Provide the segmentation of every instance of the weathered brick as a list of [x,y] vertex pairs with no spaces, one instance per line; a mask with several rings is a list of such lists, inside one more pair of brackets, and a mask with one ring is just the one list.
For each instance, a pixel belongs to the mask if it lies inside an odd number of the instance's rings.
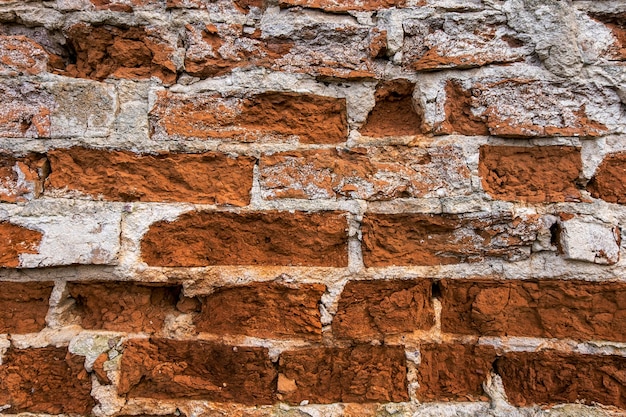
[[565,259],[569,259],[600,264],[611,265],[616,263],[620,260],[621,232],[620,227],[614,224],[605,223],[593,218],[585,218],[573,217],[568,219],[562,218],[558,224],[556,230],[556,236],[560,251]]
[[58,138],[76,137],[80,138],[89,137],[106,137],[112,132],[115,119],[118,110],[117,92],[115,86],[111,84],[96,82],[89,80],[70,80],[72,81],[50,83],[46,85],[46,91],[50,92],[55,98],[55,110],[50,114],[51,128],[50,137]]
[[599,198],[611,203],[626,204],[626,176],[626,152],[620,152],[606,155],[602,162],[598,167],[593,177],[587,187],[588,190],[594,198]]
[[517,406],[524,406],[534,404],[548,404],[581,402],[588,404],[597,403],[626,409],[626,384],[624,374],[626,367],[626,358],[620,356],[604,355],[600,356],[558,352],[554,351],[543,351],[541,352],[509,352],[495,362],[496,372],[501,376],[509,402]]
[[496,357],[495,348],[488,346],[482,346],[442,343],[444,344],[425,344],[420,346],[420,355],[421,361],[418,367],[417,379],[419,386],[416,392],[417,398],[421,401],[487,401],[482,385],[486,380]]
[[308,74],[321,79],[369,79],[374,78],[386,61],[377,62],[377,58],[386,58],[387,34],[385,30],[361,24],[344,18],[330,19],[321,19],[315,14],[296,8],[278,11],[269,7],[265,12],[261,27],[264,39],[287,39],[294,44],[285,55],[270,62],[269,68],[276,71]]
[[579,340],[609,340],[621,342],[626,341],[626,335],[623,330],[626,325],[626,283],[606,282],[601,283],[572,280],[509,280],[501,281],[486,279],[474,279],[470,280],[452,279],[441,281],[442,329],[445,332],[486,336],[513,336],[572,339]]
[[157,332],[162,329],[166,316],[177,312],[175,307],[179,301],[182,286],[174,285],[151,285],[126,282],[71,282],[67,284],[68,295],[75,300],[73,313],[80,318],[80,323],[83,328],[88,329],[106,330],[130,332]]
[[48,157],[50,161],[51,173],[46,182],[46,194],[63,195],[66,191],[83,193],[96,198],[117,201],[189,202],[201,204],[228,204],[243,206],[249,203],[252,184],[252,171],[255,162],[254,158],[242,156],[233,158],[221,153],[140,155],[125,151],[115,151],[80,148],[50,150]]
[[17,206],[9,217],[11,224],[0,219],[0,237],[5,233],[6,240],[0,238],[0,246],[4,243],[7,252],[0,251],[0,265],[24,268],[36,268],[77,264],[108,265],[116,264],[120,243],[121,214],[123,208],[118,205],[107,205],[85,201],[81,202],[79,206],[76,201],[45,201],[33,200],[31,204]]
[[545,231],[546,227],[538,216],[513,217],[509,214],[490,214],[480,213],[464,216],[452,215],[412,214],[377,214],[372,213],[364,215],[363,224],[363,252],[364,262],[367,267],[398,265],[441,265],[480,261],[487,257],[496,257],[511,260],[526,259],[530,254],[531,247],[540,231]]
[[14,76],[22,74],[34,75],[47,71],[48,55],[41,45],[25,36],[0,36],[0,75]]
[[415,84],[403,79],[398,79],[379,83],[376,89],[375,98],[376,102],[375,106],[368,115],[365,123],[359,131],[363,136],[375,137],[415,135],[422,133],[421,124],[421,111],[418,113],[413,102],[412,96]]
[[34,254],[38,253],[38,248],[40,244],[43,234],[38,231],[33,230],[4,221],[0,221],[0,268],[4,267],[8,267],[12,268],[20,266],[20,254]]
[[108,10],[116,12],[126,12],[128,13],[133,12],[135,7],[144,8],[142,7],[159,6],[165,6],[165,0],[90,0],[97,10]]
[[67,40],[75,52],[76,62],[67,66],[61,73],[69,76],[101,80],[111,76],[118,78],[145,79],[154,76],[159,78],[165,83],[171,84],[176,81],[177,73],[177,68],[172,59],[175,47],[162,37],[158,29],[138,26],[124,28],[107,25],[99,26],[79,23],[69,28],[66,33]]
[[341,99],[308,94],[269,92],[263,93],[246,98],[225,97],[215,94],[203,94],[188,96],[165,92],[159,92],[154,108],[149,112],[153,138],[162,140],[167,139],[177,140],[186,139],[222,139],[248,142],[257,141],[283,141],[297,137],[301,143],[319,144],[344,142],[347,137],[347,120],[345,99]]
[[221,24],[204,24],[198,25],[187,24],[186,38],[188,46],[185,52],[185,71],[193,76],[204,77],[210,77],[222,75],[229,72],[235,68],[244,68],[257,66],[270,67],[273,61],[287,54],[293,45],[292,41],[276,38],[263,38],[259,30],[249,34],[243,31],[243,25]]
[[70,354],[66,348],[45,347],[47,348],[18,350],[10,348],[4,356],[0,370],[0,403],[10,408],[4,408],[4,412],[15,413],[25,412],[53,414],[74,414],[89,415],[96,402],[90,395],[92,386],[91,379],[83,367],[84,358]]
[[49,300],[54,284],[53,282],[0,282],[0,304],[2,307],[0,310],[0,334],[5,333],[26,333],[37,332],[43,329],[46,325],[45,318],[47,314],[49,306]]
[[577,187],[577,183],[582,170],[582,163],[580,148],[568,146],[543,146],[539,147],[497,146],[483,145],[480,149],[479,172],[484,190],[495,198],[503,200],[534,202],[546,202],[581,201],[581,194]]
[[469,135],[491,135],[514,138],[521,137],[573,136],[582,137],[596,137],[607,133],[609,129],[605,124],[605,120],[598,120],[598,113],[590,110],[602,109],[607,121],[617,123],[614,114],[619,102],[617,95],[611,90],[590,85],[562,84],[538,80],[522,79],[486,80],[474,79],[469,81],[451,80],[446,84],[445,121],[435,126],[435,133],[455,133]]
[[515,32],[506,26],[506,15],[490,13],[449,13],[418,19],[406,19],[402,22],[405,35],[403,46],[403,62],[404,66],[413,70],[431,70],[449,68],[468,68],[491,64],[509,63],[523,60],[530,52],[521,41],[515,37]]
[[31,138],[46,138],[50,136],[50,116],[51,112],[55,107],[54,98],[47,92],[43,90],[40,84],[29,82],[20,82],[19,84],[15,83],[0,83],[0,102],[4,103],[0,110],[0,137]]
[[626,60],[626,13],[622,12],[623,13],[591,13],[591,17],[605,24],[612,32],[614,38],[614,42],[609,52],[610,54],[609,58],[612,60]]
[[249,285],[234,287],[223,287],[218,289],[210,295],[201,298],[202,312],[194,321],[198,331],[229,335],[243,335],[264,338],[300,338],[312,340],[320,340],[322,331],[319,307],[321,297],[325,290],[325,286],[320,284],[301,284],[297,288],[269,282],[271,283],[254,283]]
[[400,8],[406,6],[406,0],[350,0],[346,1],[326,0],[280,0],[278,4],[282,7],[288,7],[297,6],[315,9],[320,9],[329,12],[362,11],[373,11],[395,7],[396,8]]
[[350,348],[311,348],[294,351],[287,351],[282,353],[279,360],[279,376],[278,389],[284,401],[297,404],[304,400],[314,403],[355,402],[399,402],[408,400],[406,374],[406,361],[403,347],[389,346],[358,345]]
[[15,157],[11,155],[0,152],[0,202],[6,202],[10,203],[23,202],[39,197],[43,189],[43,180],[47,174],[48,167],[46,158],[42,155],[31,153],[23,157]]
[[150,265],[157,266],[253,265],[293,265],[338,267],[347,266],[347,222],[344,213],[336,212],[296,213],[286,212],[247,212],[238,214],[225,212],[190,212],[182,215],[173,222],[164,221],[153,224],[143,238],[141,244],[143,260]]
[[397,280],[393,281],[383,280],[353,281],[347,283],[339,299],[337,311],[332,324],[333,336],[340,338],[345,338],[366,341],[382,338],[387,335],[412,332],[416,330],[429,330],[434,324],[434,310],[431,300],[431,281],[426,279],[418,280]]
[[202,341],[185,341],[162,339],[149,340],[132,340],[125,343],[121,363],[121,371],[118,392],[130,398],[139,397],[162,399],[195,399],[222,402],[234,402],[254,405],[269,404],[274,402],[276,370],[269,358],[267,348],[231,346]]
[[333,198],[341,199],[348,198],[371,200],[387,200],[406,197],[435,197],[459,195],[468,195],[471,191],[470,173],[461,148],[453,145],[418,147],[394,146],[340,149],[293,151],[263,156],[260,163],[261,185],[264,198],[298,198],[302,199]]

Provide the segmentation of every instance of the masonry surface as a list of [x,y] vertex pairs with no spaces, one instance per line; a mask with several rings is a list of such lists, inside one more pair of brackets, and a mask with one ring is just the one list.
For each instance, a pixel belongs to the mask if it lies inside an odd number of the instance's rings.
[[622,237],[626,217],[626,2],[619,0],[0,0],[0,416],[328,417],[388,416],[605,417],[626,416],[626,261]]

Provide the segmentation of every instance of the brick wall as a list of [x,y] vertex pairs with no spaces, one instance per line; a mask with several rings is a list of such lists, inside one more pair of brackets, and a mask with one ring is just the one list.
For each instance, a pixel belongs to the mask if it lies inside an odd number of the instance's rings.
[[617,416],[626,413],[626,262],[621,243],[626,217],[626,8],[622,0],[577,1],[525,0],[0,0],[0,414],[193,417],[476,416]]

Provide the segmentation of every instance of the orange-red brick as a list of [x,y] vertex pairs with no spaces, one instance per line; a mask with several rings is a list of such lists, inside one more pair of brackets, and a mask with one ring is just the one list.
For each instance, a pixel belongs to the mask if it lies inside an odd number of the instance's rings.
[[154,139],[209,139],[234,140],[247,142],[262,141],[284,141],[296,136],[301,143],[321,144],[345,142],[347,135],[347,120],[345,99],[341,99],[308,94],[268,92],[246,98],[224,97],[214,94],[199,94],[192,97],[168,92],[159,92],[157,96],[157,101],[150,113],[150,121]]
[[577,187],[577,182],[582,170],[582,163],[580,148],[568,146],[543,146],[539,147],[497,146],[483,145],[480,149],[479,172],[484,190],[496,199],[513,201],[542,202],[580,201],[581,195]]
[[363,217],[363,242],[362,246],[364,262],[367,267],[398,265],[441,265],[468,262],[477,262],[489,257],[496,257],[511,260],[526,259],[530,254],[532,243],[536,240],[538,232],[546,228],[537,216],[513,218],[510,214],[488,214],[482,213],[465,216],[441,214],[383,214],[369,213]]
[[252,157],[240,156],[235,158],[219,153],[140,155],[125,151],[96,150],[76,147],[77,148],[52,150],[48,154],[51,169],[51,173],[46,182],[47,192],[77,191],[95,198],[102,197],[108,200],[119,201],[188,202],[203,204],[227,204],[242,206],[249,203],[252,184],[252,172],[255,161]]
[[7,351],[0,366],[0,403],[10,406],[3,411],[14,414],[23,412],[53,414],[71,414],[88,415],[96,404],[90,394],[92,386],[91,379],[83,365],[85,358],[68,353],[67,348],[46,347],[42,348],[21,350],[12,348]]
[[45,320],[49,307],[49,300],[54,284],[53,282],[0,282],[0,326],[0,334],[5,333],[26,333],[37,332],[43,329],[46,324]]
[[582,402],[590,405],[597,403],[626,409],[626,385],[624,381],[624,371],[626,367],[626,358],[612,355],[588,355],[550,351],[539,352],[509,352],[495,362],[495,370],[501,376],[509,402],[516,406],[526,406],[534,404],[546,405],[550,404]]
[[118,393],[129,398],[139,397],[161,399],[191,399],[240,403],[252,405],[273,404],[275,396],[275,388],[276,370],[269,358],[267,348],[232,346],[203,341],[186,341],[162,339],[132,340],[125,343],[120,365],[121,369]]
[[350,348],[310,348],[294,351],[287,351],[282,353],[279,360],[279,380],[278,389],[284,401],[297,404],[304,400],[317,403],[353,402],[357,403],[376,402],[397,402],[408,401],[405,354],[403,347],[391,346],[358,345]]
[[626,204],[626,152],[620,152],[607,155],[597,169],[587,188],[593,197],[598,198],[613,203]]
[[197,266],[220,265],[268,265],[321,266],[338,267],[347,266],[347,222],[345,213],[337,212],[317,212],[311,213],[280,211],[231,213],[227,212],[187,212],[172,222],[163,221],[153,224],[142,239],[141,248],[144,261],[153,266]]
[[431,301],[432,295],[431,288],[433,283],[429,280],[421,279],[419,280],[382,280],[352,281],[347,283],[339,299],[337,311],[332,324],[333,335],[338,338],[346,338],[365,341],[382,338],[387,335],[412,332],[416,330],[429,330],[434,324],[434,309]]
[[202,313],[195,319],[196,329],[200,331],[225,335],[243,335],[264,338],[299,338],[311,340],[320,340],[322,332],[319,307],[321,297],[325,290],[325,286],[318,284],[303,284],[296,287],[290,287],[276,283],[254,283],[249,285],[234,287],[222,287],[206,297],[201,297]]
[[441,281],[442,328],[444,332],[485,336],[513,336],[589,340],[609,340],[626,343],[626,284],[614,282],[590,282],[574,280],[513,280],[499,281],[487,279],[475,279],[469,280],[454,279]]
[[487,401],[482,385],[486,380],[496,357],[494,347],[443,343],[444,344],[425,344],[420,346],[420,355],[421,361],[419,366],[417,379],[420,386],[416,393],[420,401]]
[[36,254],[43,235],[40,232],[9,223],[5,221],[0,221],[0,268],[5,267],[15,268],[20,265],[19,254]]

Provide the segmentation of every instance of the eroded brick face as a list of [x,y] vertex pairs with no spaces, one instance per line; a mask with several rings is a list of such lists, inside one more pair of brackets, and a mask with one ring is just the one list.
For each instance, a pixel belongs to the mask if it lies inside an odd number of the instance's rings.
[[368,115],[367,119],[360,131],[363,136],[380,137],[393,136],[416,135],[422,133],[422,119],[420,115],[421,109],[416,109],[412,96],[415,84],[405,79],[398,79],[381,83],[377,87],[375,95],[376,102],[375,106]]
[[369,267],[396,265],[441,265],[480,261],[488,257],[511,259],[524,259],[530,255],[530,248],[537,237],[537,233],[546,227],[538,216],[513,218],[508,215],[473,215],[465,217],[454,215],[408,214],[381,214],[369,213],[363,218],[363,253],[365,265]]
[[188,202],[203,204],[211,204],[243,206],[249,203],[254,158],[242,156],[235,158],[222,153],[141,155],[125,151],[111,151],[82,148],[56,149],[48,153],[50,163],[51,173],[46,182],[46,193],[57,194],[76,192],[96,198],[117,201]]
[[279,388],[285,401],[297,404],[304,400],[324,404],[338,402],[396,402],[408,400],[406,381],[406,368],[404,350],[398,347],[358,345],[351,348],[313,348],[283,352],[279,361],[279,371],[282,376],[284,386]]
[[416,393],[420,401],[470,401],[487,400],[482,385],[487,378],[496,357],[494,347],[443,343],[445,344],[426,344],[420,346],[421,363],[418,367],[418,381],[420,386]]
[[50,116],[55,107],[54,98],[44,90],[40,84],[29,82],[24,82],[19,84],[3,82],[0,85],[0,101],[5,103],[0,110],[0,137],[27,138],[43,138],[50,137],[50,129],[51,125]]
[[[559,84],[529,79],[507,79],[493,82],[474,81],[470,83],[450,79],[446,86],[445,121],[436,127],[436,133],[456,133],[466,135],[490,135],[514,138],[559,136],[596,137],[607,133],[609,129],[589,112],[587,107],[595,107],[598,99],[604,99],[607,107],[615,104],[618,100],[612,91],[591,85],[577,85]],[[571,89],[576,89],[575,95]],[[555,112],[560,116],[554,117]]]
[[92,384],[91,379],[83,367],[84,357],[69,354],[66,348],[45,347],[37,349],[11,349],[4,355],[0,370],[0,403],[9,405],[8,411],[14,413],[24,412],[54,414],[89,414],[96,404],[90,393]]
[[302,285],[292,288],[274,283],[257,283],[239,287],[222,288],[208,296],[201,298],[202,311],[195,321],[197,330],[216,334],[231,335],[244,335],[263,338],[299,338],[311,340],[320,340],[322,333],[319,306],[325,287],[321,285]]
[[345,100],[308,94],[268,92],[247,98],[223,97],[213,94],[198,95],[191,97],[164,92],[158,94],[157,102],[150,113],[153,138],[161,140],[172,139],[208,139],[233,140],[245,142],[266,141],[284,141],[294,137],[303,143],[319,144],[344,142],[347,136],[347,128]]
[[389,335],[412,332],[416,330],[429,330],[434,324],[434,310],[431,300],[431,280],[388,281],[381,280],[351,281],[344,288],[338,303],[338,309],[332,324],[333,335],[338,338],[351,339],[366,341],[377,339]]
[[468,195],[471,191],[470,174],[461,149],[452,145],[421,147],[392,146],[325,150],[295,151],[274,154],[262,157],[260,167],[262,189],[265,196],[272,199],[283,198],[313,199],[324,198],[378,200],[390,200],[395,198],[430,197],[445,195]]
[[347,224],[345,214],[337,212],[300,213],[278,212],[252,212],[239,214],[223,212],[191,212],[182,215],[173,222],[164,221],[153,224],[143,238],[141,243],[143,260],[150,265],[161,266],[253,265],[285,265],[332,266],[336,267],[347,266]]
[[626,366],[626,358],[610,355],[602,356],[561,353],[556,351],[544,351],[540,352],[509,352],[495,362],[495,370],[501,377],[510,402],[515,405],[547,404],[580,402],[588,404],[597,403],[622,408],[626,407],[626,389],[623,382],[623,373]]
[[276,369],[269,359],[267,349],[255,347],[236,347],[201,341],[183,341],[163,339],[152,339],[126,342],[121,364],[121,372],[118,393],[129,398],[142,397],[161,399],[175,398],[182,399],[198,399],[222,402],[233,402],[253,405],[270,404],[274,402],[274,383],[276,376]]
[[626,184],[623,180],[626,173],[626,153],[620,152],[607,155],[597,169],[587,188],[593,197],[598,198],[613,203],[623,204],[626,203]]
[[166,317],[180,312],[175,309],[180,300],[181,286],[145,285],[130,283],[106,283],[102,282],[84,283],[67,283],[67,291],[69,295],[75,302],[73,312],[79,319],[82,327],[86,329],[105,330],[129,332],[156,332],[161,330]]
[[25,36],[0,36],[0,74],[4,75],[15,76],[21,74],[35,75],[47,71],[48,55],[44,49],[37,43],[31,39]]
[[495,146],[483,145],[480,149],[479,174],[485,191],[500,200],[536,202],[544,202],[581,201],[581,194],[577,187],[577,183],[582,170],[582,161],[579,148],[562,146],[523,147],[513,146]]
[[42,233],[4,221],[0,221],[0,268],[5,267],[13,268],[20,266],[20,254],[34,254],[38,253],[38,247],[42,238]]
[[21,202],[25,202],[39,196],[43,190],[43,181],[48,172],[49,168],[46,158],[43,155],[31,153],[25,157],[16,157],[9,154],[0,153],[0,202],[16,203]]
[[54,284],[53,282],[29,282],[25,283],[11,282],[0,282],[0,304],[2,307],[0,310],[0,333],[5,333],[14,334],[38,332],[44,328],[46,324],[45,320],[49,307],[49,300]]
[[156,29],[147,28],[139,26],[124,28],[107,25],[98,26],[79,23],[69,28],[66,35],[76,54],[76,63],[68,65],[61,73],[69,76],[101,80],[110,76],[119,78],[146,79],[155,76],[165,83],[172,84],[176,79],[177,68],[172,60],[173,46],[163,39]]
[[513,280],[500,281],[484,280],[444,280],[440,282],[442,293],[442,331],[465,334],[534,337],[585,340],[609,340],[621,342],[626,341],[626,336],[623,331],[626,321],[626,285],[622,283],[597,283],[573,280],[563,281],[551,279],[522,281]]

